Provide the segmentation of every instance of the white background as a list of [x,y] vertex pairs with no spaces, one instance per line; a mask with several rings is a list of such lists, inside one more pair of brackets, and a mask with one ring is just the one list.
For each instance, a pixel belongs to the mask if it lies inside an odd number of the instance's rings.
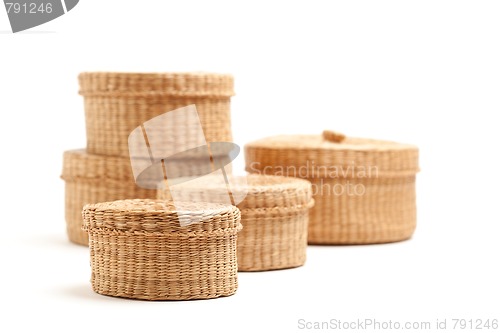
[[[298,332],[298,319],[317,320],[369,318],[398,321],[431,321],[454,318],[499,319],[499,193],[498,145],[500,137],[496,115],[500,107],[500,1],[250,1],[110,1],[84,0],[65,16],[24,33],[11,34],[6,13],[0,9],[0,55],[1,183],[0,281],[2,309],[0,331],[90,332],[94,331],[177,332],[181,331],[258,332]],[[418,177],[418,229],[411,241],[387,245],[336,247],[308,247],[308,263],[302,268],[272,272],[239,274],[239,292],[231,297],[207,301],[175,302],[140,302],[101,296],[91,292],[88,248],[68,243],[65,233],[63,181],[59,179],[63,150],[85,147],[85,129],[82,98],[78,96],[77,73],[96,70],[111,71],[184,71],[197,70],[234,73],[237,96],[232,100],[233,130],[236,143],[241,145],[250,140],[281,133],[318,133],[328,128],[352,135],[415,143],[421,148],[421,172]]]

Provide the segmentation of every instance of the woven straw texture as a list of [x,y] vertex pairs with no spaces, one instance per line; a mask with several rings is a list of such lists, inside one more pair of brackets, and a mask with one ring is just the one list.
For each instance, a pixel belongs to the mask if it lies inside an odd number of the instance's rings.
[[[241,212],[243,229],[238,236],[238,271],[261,271],[297,267],[303,265],[306,259],[308,215],[309,209],[314,203],[312,197],[311,184],[304,180],[286,177],[257,175],[250,175],[246,177],[240,177],[232,176],[228,178],[231,196],[238,202],[237,198],[243,199],[237,206]],[[206,176],[185,184],[181,192],[185,199],[200,202],[226,202],[228,194],[227,188],[223,178]],[[158,190],[159,199],[165,199],[170,196],[166,190]]]
[[[87,137],[87,149],[89,153],[106,155],[127,157],[129,153],[128,146],[128,137],[132,130],[154,117],[195,103],[207,142],[232,142],[230,111],[230,97],[234,95],[233,86],[233,77],[229,75],[201,73],[159,73],[155,74],[94,72],[96,73],[83,73],[79,75],[80,93],[84,97]],[[185,136],[189,131],[185,124],[190,124],[184,119],[171,121],[171,128],[164,129],[172,136],[179,138],[181,146],[189,146],[190,136]]]
[[[181,300],[214,298],[234,294],[237,288],[237,268],[236,245],[237,233],[241,228],[239,211],[235,206],[216,204],[197,204],[176,202],[176,209],[170,202],[150,200],[125,200],[84,206],[83,212],[84,220],[84,229],[89,232],[92,274],[91,281],[95,292],[106,295],[147,300]],[[203,222],[191,224],[187,227],[180,227],[177,215],[203,217]]]
[[416,208],[415,177],[418,170],[418,148],[414,146],[385,141],[344,137],[343,135],[332,132],[325,132],[322,136],[314,135],[279,136],[264,139],[247,144],[245,148],[246,170],[252,173],[270,174],[292,176],[307,179],[312,183],[315,205],[310,214],[308,240],[310,244],[362,244],[394,242],[410,238],[416,228]]
[[82,209],[85,204],[132,198],[153,198],[157,195],[155,190],[148,190],[137,187],[133,179],[129,160],[124,158],[103,156],[87,154],[83,149],[64,152],[62,177],[65,181],[65,214],[68,236],[71,242],[83,245],[88,245],[88,234],[82,230]]

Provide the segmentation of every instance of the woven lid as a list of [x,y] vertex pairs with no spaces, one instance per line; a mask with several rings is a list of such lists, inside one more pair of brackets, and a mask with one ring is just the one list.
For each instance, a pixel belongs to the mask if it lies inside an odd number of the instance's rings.
[[246,171],[254,173],[263,173],[293,176],[304,178],[335,177],[349,178],[354,177],[361,172],[376,172],[378,177],[386,177],[412,175],[419,171],[418,162],[418,149],[415,145],[404,144],[388,141],[359,138],[351,138],[335,132],[326,131],[321,135],[283,135],[266,138],[249,143],[245,147]]
[[[63,159],[63,169],[61,178],[67,181],[126,181],[134,183],[134,179],[130,159],[128,158],[102,155],[88,154],[84,148],[79,150],[72,150],[64,152]],[[174,174],[179,176],[190,177],[199,173],[199,163],[186,163],[186,161],[173,159],[169,161],[169,170]],[[143,181],[156,181],[153,175],[145,175]]]
[[80,94],[84,96],[169,96],[210,97],[229,97],[234,95],[233,87],[234,83],[233,76],[226,74],[219,74],[198,72],[188,73],[124,73],[102,72],[90,72],[79,74]]
[[224,203],[228,203],[228,192],[233,201],[241,211],[254,210],[264,210],[269,213],[273,209],[279,210],[282,215],[285,209],[292,210],[307,209],[313,206],[312,192],[311,183],[301,179],[288,177],[261,175],[250,175],[246,176],[227,176],[227,178],[214,176],[207,176],[192,180],[170,188],[171,191],[175,189],[177,197],[194,201],[202,201]]
[[[240,222],[240,212],[235,206],[211,203],[172,202],[159,200],[138,199],[122,200],[87,205],[83,207],[84,230],[109,230],[131,232],[164,233],[175,233],[191,236],[207,234],[223,234],[240,231],[241,227]],[[194,223],[187,226],[181,226],[178,218],[187,216],[201,223]]]
[[61,178],[67,181],[82,179],[106,180],[110,179],[119,180],[128,180],[133,182],[133,177],[130,162],[128,158],[100,155],[88,154],[85,149],[80,149],[78,150],[72,150],[64,152],[63,159],[63,169]]

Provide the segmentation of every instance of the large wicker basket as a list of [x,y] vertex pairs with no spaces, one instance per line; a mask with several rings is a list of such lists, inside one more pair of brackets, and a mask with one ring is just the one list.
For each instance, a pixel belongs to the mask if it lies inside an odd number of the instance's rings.
[[312,182],[315,204],[310,215],[308,240],[310,244],[360,244],[393,242],[411,238],[416,226],[416,204],[415,181],[418,170],[418,148],[412,145],[377,140],[349,138],[326,130],[322,135],[287,135],[268,138],[247,144],[245,148],[246,168],[248,172],[300,177]]
[[130,162],[127,158],[113,157],[109,157],[89,154],[82,150],[65,151],[64,156],[62,177],[65,181],[65,213],[68,237],[72,242],[84,245],[88,245],[88,234],[82,230],[82,209],[85,204],[132,198],[155,198],[157,191],[143,189],[136,186],[132,174]]
[[[83,73],[79,75],[80,89],[80,94],[84,96],[87,137],[87,149],[89,153],[106,155],[127,157],[129,153],[127,140],[130,133],[137,127],[154,117],[179,108],[194,104],[197,109],[199,117],[207,142],[232,141],[230,113],[230,97],[234,95],[233,86],[233,77],[229,75],[201,73],[118,73],[97,72],[93,73]],[[195,139],[184,126],[190,123],[180,116],[177,121],[169,121],[170,127],[164,129],[170,136],[178,137],[183,146],[190,146],[189,142],[191,138]]]
[[[150,200],[125,200],[84,206],[84,229],[89,232],[92,275],[92,285],[95,292],[105,295],[148,300],[179,300],[215,298],[234,294],[237,288],[237,269],[236,246],[237,232],[241,229],[239,209],[231,205],[211,204],[175,203],[175,207],[171,202]],[[203,218],[200,222],[181,227],[178,220],[179,215]]]
[[[297,267],[303,265],[306,259],[307,231],[309,209],[314,203],[312,196],[311,185],[308,181],[287,177],[252,175],[246,177],[228,177],[229,189],[222,177],[207,176],[182,184],[182,189],[177,191],[177,197],[198,202],[228,202],[228,190],[241,212],[243,229],[238,236],[238,270],[243,271],[261,271]],[[170,197],[168,190],[159,190],[158,195],[159,199],[165,199]]]

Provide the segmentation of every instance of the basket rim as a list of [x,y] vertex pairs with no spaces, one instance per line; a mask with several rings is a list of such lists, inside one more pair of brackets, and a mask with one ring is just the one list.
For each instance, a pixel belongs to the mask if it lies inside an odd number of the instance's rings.
[[79,94],[85,96],[153,96],[204,97],[229,97],[234,96],[234,77],[230,74],[202,72],[81,72],[78,77],[80,87]]
[[264,149],[287,149],[301,151],[307,151],[314,150],[326,152],[355,151],[365,152],[392,151],[413,150],[418,151],[418,147],[412,144],[400,143],[394,141],[353,137],[348,137],[344,142],[332,142],[322,139],[322,135],[306,134],[299,134],[297,135],[280,135],[267,137],[247,143],[244,147]]
[[119,213],[124,215],[140,216],[142,215],[147,216],[151,214],[159,214],[163,216],[177,216],[177,214],[194,214],[198,213],[211,214],[217,214],[231,211],[233,206],[219,203],[197,203],[184,201],[182,202],[173,202],[165,200],[151,199],[122,199],[124,200],[119,200],[89,204],[85,205],[84,209],[92,210],[98,212]]
[[[225,181],[225,178],[216,176],[206,176],[186,182],[180,184],[177,191],[185,197],[200,198],[205,201],[222,202],[227,202],[223,199],[229,199],[228,194],[230,193],[233,198],[242,198],[236,204],[240,210],[277,209],[285,209],[299,210],[311,205],[312,199],[312,184],[307,180],[298,178],[270,175],[254,174],[250,174],[246,176],[227,175],[228,185]],[[166,188],[159,188],[158,193],[166,192]]]
[[[86,149],[74,149],[63,152],[63,166],[60,178],[66,181],[92,182],[101,181],[106,182],[129,181],[134,182],[131,160],[129,157],[119,156],[101,155],[89,153]],[[141,157],[134,160],[139,160],[150,161],[150,157]],[[173,162],[181,161],[183,160],[173,160]]]
[[212,76],[229,77],[233,78],[233,75],[228,73],[219,73],[204,71],[194,71],[172,72],[165,72],[143,71],[84,71],[79,74],[79,76],[122,76],[137,77],[154,76],[158,77],[167,76],[182,76],[203,77]]
[[[89,154],[86,149],[82,148],[80,149],[66,150],[63,154],[63,166],[60,178],[66,181],[88,181],[92,180],[97,181],[118,181],[129,180],[133,181],[132,170],[130,164],[130,159],[127,157]],[[127,178],[116,177],[113,175],[122,175],[124,174],[129,175]]]
[[[420,171],[418,158],[420,149],[414,145],[390,141],[362,138],[346,138],[339,142],[326,141],[321,135],[280,135],[265,138],[248,143],[244,146],[246,165],[246,171],[253,173],[276,174],[276,170],[284,172],[279,175],[291,176],[287,168],[301,169],[305,168],[307,176],[298,176],[302,178],[350,178],[349,173],[365,170],[375,170],[378,177],[398,177],[414,175]],[[339,175],[331,176],[333,169],[337,169]]]
[[[82,210],[83,222],[83,230],[89,231],[99,229],[120,231],[159,232],[208,233],[241,230],[240,220],[241,216],[238,208],[230,205],[210,203],[176,202],[154,199],[125,199],[84,205]],[[190,217],[199,218],[199,223],[194,223],[184,227],[180,223],[180,217]]]
[[[227,176],[231,191],[245,191],[245,193],[252,195],[258,195],[266,193],[283,193],[284,190],[292,190],[289,192],[296,192],[309,191],[311,186],[310,182],[306,180],[298,178],[274,175],[254,174],[249,174],[244,176],[228,175]],[[221,189],[226,190],[226,184],[221,177],[215,176],[206,176],[191,180],[190,182],[183,183],[183,188],[190,189],[197,189],[200,185],[204,185],[207,190],[216,190]],[[247,179],[247,183],[243,181]]]

